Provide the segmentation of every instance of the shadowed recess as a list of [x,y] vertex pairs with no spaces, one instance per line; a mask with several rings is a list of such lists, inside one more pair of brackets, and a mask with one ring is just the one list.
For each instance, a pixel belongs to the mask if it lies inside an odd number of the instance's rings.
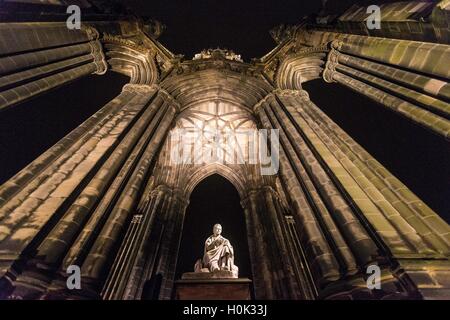
[[246,277],[251,278],[251,273],[244,212],[240,204],[239,194],[233,185],[227,180],[218,174],[214,174],[203,180],[194,190],[191,195],[190,203],[187,209],[184,222],[183,231],[177,266],[176,279],[181,278],[182,273],[194,271],[194,265],[197,259],[202,258],[203,254],[205,241],[212,233],[213,225],[217,223],[221,224],[223,229],[222,235],[230,241],[234,249],[235,257],[234,263],[239,267],[239,278],[245,278]]

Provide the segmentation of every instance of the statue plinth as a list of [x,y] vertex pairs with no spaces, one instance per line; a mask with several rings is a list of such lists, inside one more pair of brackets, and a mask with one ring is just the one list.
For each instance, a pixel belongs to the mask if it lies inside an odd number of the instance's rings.
[[[175,299],[178,300],[251,300],[251,295],[250,290],[251,280],[244,278],[235,279],[229,278],[228,279],[220,278],[188,279],[184,278],[175,282]],[[204,273],[195,273],[199,275]]]
[[182,280],[186,280],[199,279],[203,280],[214,279],[230,279],[237,278],[237,277],[232,271],[222,270],[216,270],[218,271],[210,272],[192,272],[184,273],[182,276]]

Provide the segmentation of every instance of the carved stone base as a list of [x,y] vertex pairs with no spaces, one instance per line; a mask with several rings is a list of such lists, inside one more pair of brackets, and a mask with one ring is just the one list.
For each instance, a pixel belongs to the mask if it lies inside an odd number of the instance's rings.
[[230,279],[237,278],[237,276],[232,271],[222,270],[216,270],[218,271],[210,272],[191,272],[185,273],[181,276],[183,280],[192,279],[201,279],[205,280],[210,279]]
[[175,282],[175,299],[178,300],[251,300],[251,295],[250,290],[251,280],[244,278],[238,279],[183,279]]

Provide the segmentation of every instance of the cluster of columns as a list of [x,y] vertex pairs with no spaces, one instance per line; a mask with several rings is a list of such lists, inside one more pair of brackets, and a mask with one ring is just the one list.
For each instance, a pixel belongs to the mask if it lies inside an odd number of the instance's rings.
[[370,295],[364,283],[365,271],[369,265],[377,265],[391,273],[390,280],[401,284],[394,287],[387,286],[384,295],[409,294],[414,295],[414,289],[404,282],[402,275],[395,273],[394,268],[399,259],[420,259],[444,257],[449,253],[449,226],[331,120],[310,100],[308,94],[301,90],[283,90],[277,89],[255,106],[255,110],[264,128],[280,128],[280,177],[291,201],[292,214],[297,227],[297,233],[302,244],[319,296],[325,297],[333,294],[330,284],[335,287],[343,280],[353,279],[360,284],[362,295]]
[[107,70],[106,60],[99,40],[100,34],[95,28],[85,26],[80,30],[69,30],[64,23],[44,23],[39,25],[28,23],[0,23],[0,51],[2,55],[0,59],[0,111],[10,107],[36,95],[70,82],[90,74],[104,74]]
[[65,288],[65,284],[57,281],[59,277],[65,278],[67,266],[78,265],[82,270],[83,286],[88,292],[83,294],[97,297],[104,281],[105,269],[111,264],[116,248],[120,243],[121,231],[129,220],[146,183],[152,161],[167,133],[177,110],[175,105],[158,92],[158,86],[128,84],[124,88],[122,93],[12,179],[1,187],[0,196],[3,204],[0,210],[1,228],[0,246],[1,274],[3,281],[14,282],[15,295],[21,295],[21,285],[28,294],[32,285],[37,294],[57,292],[61,285]]
[[248,192],[247,197],[243,199],[241,203],[244,208],[250,257],[252,269],[255,299],[314,299],[315,297],[311,292],[311,284],[304,285],[309,274],[302,272],[298,273],[304,266],[298,256],[291,250],[289,241],[290,237],[285,219],[286,209],[280,201],[277,191],[270,186],[263,186]]
[[[340,38],[331,42],[323,77],[326,82],[337,82],[355,91],[363,93],[371,99],[397,113],[447,139],[450,140],[450,86],[448,82],[450,75],[448,68],[443,67],[450,59],[449,46],[441,44],[426,44],[407,40],[375,39],[368,40],[367,37],[354,36],[350,39]],[[392,50],[392,56],[379,54],[381,49]]]
[[137,22],[109,22],[101,24],[102,32],[92,26],[83,25],[81,29],[69,30],[64,22],[20,23],[0,23],[0,112],[29,98],[90,74],[104,74],[109,67],[130,76],[130,84],[125,85],[121,93],[69,134],[16,175],[0,187],[0,298],[40,298],[67,297],[66,270],[73,265],[80,267],[84,290],[76,293],[79,298],[100,298],[106,275],[113,262],[125,230],[144,191],[155,157],[171,126],[179,107],[159,86],[153,84],[158,78],[158,73],[152,60],[153,52],[119,36],[111,36],[108,32],[116,33],[117,24],[123,33],[144,37],[137,27]]
[[188,202],[183,193],[179,190],[171,188],[166,185],[161,184],[152,189],[138,209],[129,227],[109,277],[102,293],[103,299],[171,299],[173,294],[173,286],[177,261],[178,251],[180,245],[184,215]]

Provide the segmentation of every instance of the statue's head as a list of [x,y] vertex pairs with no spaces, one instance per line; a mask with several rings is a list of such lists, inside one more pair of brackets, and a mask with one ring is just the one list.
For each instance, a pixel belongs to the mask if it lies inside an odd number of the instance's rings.
[[222,230],[222,226],[219,224],[215,224],[213,228],[213,234],[216,236],[221,234]]

